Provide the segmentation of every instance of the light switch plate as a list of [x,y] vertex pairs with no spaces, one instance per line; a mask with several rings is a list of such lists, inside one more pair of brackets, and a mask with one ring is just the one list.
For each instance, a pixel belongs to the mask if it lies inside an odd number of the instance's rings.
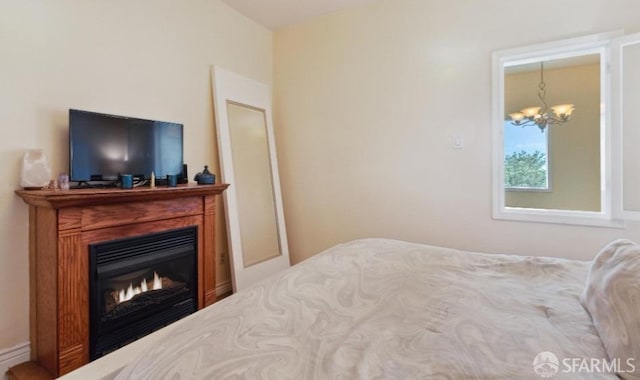
[[453,140],[452,147],[455,149],[462,149],[464,146],[464,137],[461,135],[455,135],[453,136]]

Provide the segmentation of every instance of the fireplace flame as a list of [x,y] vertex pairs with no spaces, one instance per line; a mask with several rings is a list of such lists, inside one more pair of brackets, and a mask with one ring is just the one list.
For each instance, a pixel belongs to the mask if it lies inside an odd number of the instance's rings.
[[[154,277],[152,281],[147,282],[146,278],[142,280],[139,286],[134,287],[132,283],[129,284],[128,288],[124,289],[120,289],[118,292],[118,303],[126,302],[130,300],[136,295],[146,292],[150,290],[157,290],[162,289],[162,282],[157,273],[154,271]],[[148,288],[151,287],[151,289]]]

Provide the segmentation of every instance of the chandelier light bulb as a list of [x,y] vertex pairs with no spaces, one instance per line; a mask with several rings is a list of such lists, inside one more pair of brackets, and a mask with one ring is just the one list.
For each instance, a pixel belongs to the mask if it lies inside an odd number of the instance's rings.
[[541,107],[527,107],[529,108],[522,109],[521,112],[522,113],[526,116],[524,117],[535,117],[535,116],[540,114]]
[[522,121],[525,117],[524,113],[518,112],[514,113],[511,113],[509,116],[511,117],[512,121],[517,123]]
[[559,117],[564,119],[569,117],[572,113],[575,108],[573,104],[561,104],[563,105],[558,105],[551,107],[552,111]]

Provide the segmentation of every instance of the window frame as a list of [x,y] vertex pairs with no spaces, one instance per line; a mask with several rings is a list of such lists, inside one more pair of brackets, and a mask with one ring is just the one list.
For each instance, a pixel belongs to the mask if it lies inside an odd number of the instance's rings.
[[624,181],[625,175],[623,171],[623,165],[624,159],[623,150],[624,146],[623,142],[624,134],[624,101],[623,90],[625,85],[623,68],[624,64],[624,56],[623,49],[629,46],[640,45],[640,32],[628,35],[620,36],[612,41],[611,46],[612,96],[611,94],[612,104],[612,125],[614,126],[612,134],[613,147],[617,148],[612,151],[612,159],[615,164],[613,168],[612,179],[614,186],[613,206],[614,216],[618,219],[623,220],[640,221],[640,210],[629,210],[624,207]]
[[[492,114],[492,157],[493,165],[492,188],[492,215],[494,219],[533,222],[612,227],[621,227],[625,224],[613,214],[613,204],[612,172],[614,171],[612,160],[611,94],[611,74],[609,69],[610,57],[610,46],[613,39],[622,35],[622,31],[610,32],[498,51],[492,54]],[[600,134],[601,211],[586,211],[509,207],[505,206],[504,165],[504,70],[506,66],[537,62],[544,60],[568,58],[588,54],[600,54],[601,103]]]

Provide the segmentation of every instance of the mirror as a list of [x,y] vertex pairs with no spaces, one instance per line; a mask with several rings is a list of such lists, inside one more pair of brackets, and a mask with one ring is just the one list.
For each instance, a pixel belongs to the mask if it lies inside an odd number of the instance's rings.
[[241,225],[241,235],[243,262],[244,267],[248,267],[281,255],[278,236],[271,168],[269,155],[265,114],[263,110],[227,101],[227,108],[233,166],[235,177],[236,196],[239,220]]
[[223,182],[231,184],[223,196],[225,206],[231,261],[232,283],[234,292],[248,287],[272,274],[290,266],[279,178],[271,113],[271,92],[269,86],[218,67],[212,67],[212,83],[214,95],[214,109],[221,166],[221,178]]
[[493,217],[499,219],[590,225],[608,225],[612,224],[611,187],[611,145],[609,119],[609,74],[607,68],[609,57],[608,47],[612,37],[621,33],[612,32],[500,51],[493,53]]

